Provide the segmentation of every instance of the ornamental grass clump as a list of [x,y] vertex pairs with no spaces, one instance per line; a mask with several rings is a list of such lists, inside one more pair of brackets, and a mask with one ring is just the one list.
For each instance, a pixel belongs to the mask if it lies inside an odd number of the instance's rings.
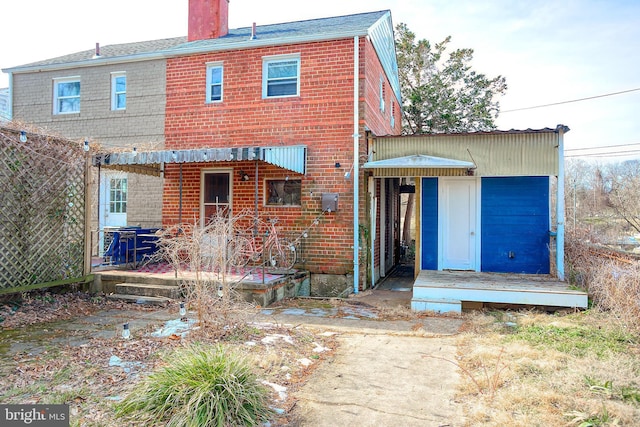
[[269,407],[268,390],[258,382],[247,360],[238,354],[226,350],[221,346],[212,347],[201,345],[192,345],[170,354],[166,365],[143,380],[116,408],[116,415],[129,418],[147,425],[180,426],[190,427],[227,426],[253,426],[267,421],[273,412]]

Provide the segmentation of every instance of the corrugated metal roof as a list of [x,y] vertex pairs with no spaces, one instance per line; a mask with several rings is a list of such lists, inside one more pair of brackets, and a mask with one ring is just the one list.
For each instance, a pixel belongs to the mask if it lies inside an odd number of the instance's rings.
[[250,160],[259,160],[302,174],[306,174],[306,146],[302,145],[294,146],[262,147],[227,148],[207,148],[184,150],[160,150],[162,151],[100,153],[92,156],[92,165],[117,168],[134,172],[159,176],[161,171],[160,165],[172,163],[195,163]]
[[[474,176],[550,176],[558,174],[558,131],[548,128],[537,130],[517,130],[465,133],[457,134],[442,134],[411,136],[381,137],[373,139],[372,156],[371,161],[377,161],[415,155],[425,155],[475,163]],[[407,170],[398,169],[395,176],[409,176]],[[563,126],[561,130],[565,132],[569,129]]]

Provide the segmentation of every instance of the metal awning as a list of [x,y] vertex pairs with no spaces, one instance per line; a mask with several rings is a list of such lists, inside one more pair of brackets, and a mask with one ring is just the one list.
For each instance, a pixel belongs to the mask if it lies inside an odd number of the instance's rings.
[[416,155],[406,156],[382,160],[366,162],[362,167],[366,169],[395,168],[436,168],[469,169],[475,167],[474,163],[452,159],[418,154]]
[[150,175],[160,176],[163,164],[176,163],[198,163],[228,161],[255,160],[260,160],[294,172],[306,174],[306,157],[307,147],[302,145],[294,146],[256,147],[230,148],[204,148],[184,150],[168,150],[139,152],[133,151],[95,154],[92,158],[92,166],[101,166]]

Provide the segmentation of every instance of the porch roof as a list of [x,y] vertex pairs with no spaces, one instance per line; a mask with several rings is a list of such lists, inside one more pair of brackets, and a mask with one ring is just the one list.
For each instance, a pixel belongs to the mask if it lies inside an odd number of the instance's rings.
[[471,162],[457,160],[446,158],[418,154],[414,155],[406,156],[382,160],[366,162],[363,167],[367,169],[384,168],[459,168],[466,169],[473,168],[475,165]]
[[403,156],[380,160],[366,162],[363,166],[364,169],[372,170],[374,176],[380,177],[389,176],[465,176],[475,169],[476,165],[471,162],[442,157],[431,156],[422,154],[413,154],[415,155]]
[[302,174],[306,174],[306,159],[307,147],[303,144],[293,146],[255,147],[221,148],[204,148],[181,150],[166,150],[139,152],[135,151],[106,153],[100,153],[93,156],[92,161],[93,166],[100,166],[148,175],[160,176],[163,169],[163,165],[169,163],[204,163],[224,161],[259,160]]

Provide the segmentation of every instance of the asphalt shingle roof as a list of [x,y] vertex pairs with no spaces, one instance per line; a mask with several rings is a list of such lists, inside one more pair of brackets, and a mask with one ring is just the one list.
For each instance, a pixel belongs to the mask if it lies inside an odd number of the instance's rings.
[[[368,29],[389,11],[381,11],[276,24],[256,26],[256,37],[254,41],[262,45],[271,41],[275,44],[283,44],[294,41],[302,41],[324,36],[333,36],[337,38],[341,35],[366,34]],[[186,37],[178,37],[130,43],[100,46],[100,59],[123,58],[134,56],[160,54],[172,55],[187,51],[211,51],[232,49],[236,47],[245,47],[251,38],[252,27],[244,27],[236,29],[230,29],[228,34],[219,38],[188,42]],[[43,67],[74,63],[81,63],[87,61],[94,61],[95,49],[83,51],[31,63],[7,69],[9,71],[17,71],[22,68]]]

